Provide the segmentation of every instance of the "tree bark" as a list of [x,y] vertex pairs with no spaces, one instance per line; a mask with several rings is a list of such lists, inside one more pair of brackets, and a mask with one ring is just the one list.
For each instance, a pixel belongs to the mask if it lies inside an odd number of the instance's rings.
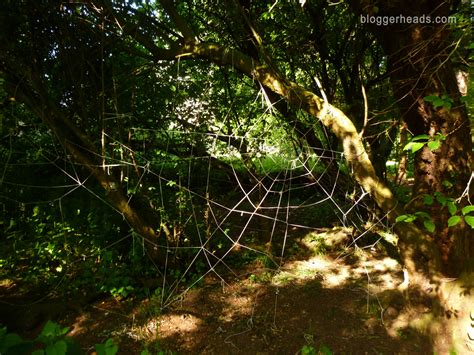
[[[442,270],[446,275],[457,276],[463,271],[474,271],[474,232],[464,221],[454,227],[447,227],[450,214],[441,204],[435,203],[430,206],[424,206],[421,197],[426,194],[433,196],[435,191],[448,198],[457,199],[465,188],[471,174],[473,165],[472,144],[469,121],[466,109],[460,100],[460,94],[450,58],[455,49],[448,25],[424,24],[396,24],[385,26],[371,25],[371,29],[388,56],[388,67],[395,96],[409,131],[414,135],[428,134],[433,140],[439,134],[444,138],[439,149],[431,149],[426,145],[415,155],[414,180],[412,199],[415,203],[411,205],[412,211],[425,210],[430,214],[437,227],[433,235],[442,259]],[[449,16],[450,2],[438,1],[429,4],[404,0],[380,4],[376,16],[397,16],[401,12],[405,17],[418,18],[429,15],[433,22],[436,16]],[[444,97],[452,106],[434,107],[433,104],[424,100],[426,96]],[[363,5],[355,5],[363,15],[373,15],[374,3],[367,0]],[[468,201],[461,201],[460,207]]]
[[[394,24],[386,26],[369,25],[369,29],[376,35],[388,58],[388,67],[395,96],[408,129],[414,135],[426,134],[433,139],[438,135],[445,137],[438,149],[430,149],[426,144],[415,156],[415,180],[413,188],[411,211],[424,210],[429,213],[436,224],[436,230],[431,236],[431,247],[436,249],[441,261],[439,271],[443,274],[457,277],[447,282],[441,279],[436,289],[436,297],[429,296],[432,301],[431,315],[435,316],[425,330],[432,335],[434,351],[441,353],[472,351],[473,341],[467,334],[471,321],[469,312],[474,300],[471,292],[474,278],[474,232],[465,222],[448,229],[447,222],[450,215],[446,208],[436,202],[426,207],[421,201],[424,194],[432,196],[437,193],[457,201],[461,207],[469,201],[469,190],[464,197],[463,192],[471,174],[473,165],[472,146],[468,118],[465,107],[460,101],[460,96],[450,58],[454,48],[448,25],[423,24]],[[412,18],[448,16],[452,2],[438,0],[429,2],[404,0],[381,2],[367,0],[362,2],[350,1],[357,14],[377,16],[403,16]],[[436,107],[423,99],[427,96],[445,97],[452,106]],[[400,246],[401,253],[409,254],[404,260],[415,260],[418,253],[410,253],[411,243],[404,245],[404,237]],[[456,316],[449,319],[450,311]],[[414,234],[414,243],[419,238]],[[423,295],[428,290],[422,287]]]

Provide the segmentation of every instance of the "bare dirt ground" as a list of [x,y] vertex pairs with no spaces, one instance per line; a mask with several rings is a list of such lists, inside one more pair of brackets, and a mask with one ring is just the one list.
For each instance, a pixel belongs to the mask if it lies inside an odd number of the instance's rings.
[[91,353],[95,344],[113,338],[120,344],[119,354],[138,354],[146,347],[151,353],[202,354],[298,354],[304,346],[319,349],[329,349],[334,353],[375,354],[424,354],[433,352],[431,340],[410,325],[428,311],[422,304],[408,305],[402,301],[402,295],[393,290],[402,282],[403,274],[397,261],[389,257],[385,251],[375,247],[358,250],[342,251],[341,244],[347,243],[347,233],[339,228],[326,232],[324,250],[318,242],[319,235],[299,241],[306,248],[305,256],[295,255],[286,259],[277,269],[269,269],[257,261],[241,270],[235,270],[239,277],[208,274],[204,280],[204,285],[179,294],[167,309],[160,309],[163,299],[158,295],[142,301],[106,299],[63,317],[61,323],[72,326],[71,336],[79,342],[83,349]]

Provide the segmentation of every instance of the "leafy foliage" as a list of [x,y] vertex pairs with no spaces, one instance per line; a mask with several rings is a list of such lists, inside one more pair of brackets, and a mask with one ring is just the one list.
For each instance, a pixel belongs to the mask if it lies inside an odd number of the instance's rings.
[[[66,336],[69,331],[68,327],[62,327],[54,322],[48,321],[44,326],[40,334],[33,340],[25,340],[15,333],[8,333],[6,327],[0,328],[0,352],[3,354],[19,354],[46,355],[65,355],[70,354],[78,355],[84,353],[77,343],[70,338]],[[95,347],[97,354],[104,355],[116,355],[118,348],[113,339],[109,339],[103,344],[97,344]]]

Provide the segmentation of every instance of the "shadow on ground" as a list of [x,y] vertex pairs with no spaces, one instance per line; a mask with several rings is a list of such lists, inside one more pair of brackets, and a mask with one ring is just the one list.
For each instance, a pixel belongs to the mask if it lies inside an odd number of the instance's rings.
[[[402,315],[407,316],[402,296],[395,290],[397,285],[402,282],[402,272],[397,261],[374,249],[349,253],[340,251],[340,243],[326,245],[325,255],[315,255],[304,258],[290,258],[275,270],[255,266],[248,268],[254,272],[244,272],[245,277],[223,281],[219,279],[222,275],[206,277],[204,287],[190,290],[182,295],[167,309],[160,314],[151,312],[148,317],[138,317],[135,326],[135,334],[141,334],[151,349],[165,349],[181,354],[295,354],[304,346],[311,346],[315,349],[325,346],[335,353],[432,353],[432,347],[429,337],[409,327],[409,322],[396,322]],[[151,299],[141,310],[158,309],[159,299]],[[427,311],[417,306],[413,306],[409,314]],[[311,250],[310,244],[304,253]]]
[[354,250],[345,246],[352,241],[345,229],[336,229],[324,231],[323,239],[317,232],[298,239],[300,252],[282,260],[279,267],[273,269],[266,267],[257,259],[246,266],[235,271],[240,277],[230,274],[209,274],[204,278],[202,286],[174,295],[174,300],[166,309],[162,309],[163,300],[158,293],[144,301],[107,299],[73,309],[55,317],[63,324],[72,328],[70,335],[77,340],[85,351],[91,353],[95,345],[113,337],[119,344],[121,354],[139,354],[145,347],[155,354],[158,350],[180,354],[296,354],[305,346],[311,346],[316,350],[324,346],[336,353],[376,354],[383,353],[433,353],[433,346],[430,337],[413,327],[412,323],[432,311],[420,302],[407,304],[396,288],[403,280],[400,265],[383,250],[372,248]]

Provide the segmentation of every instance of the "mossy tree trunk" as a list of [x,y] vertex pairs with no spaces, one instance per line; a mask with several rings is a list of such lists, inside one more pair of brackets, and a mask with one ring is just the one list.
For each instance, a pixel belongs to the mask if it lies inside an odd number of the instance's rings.
[[[388,66],[394,93],[404,120],[410,133],[414,135],[428,135],[433,141],[441,136],[439,149],[431,149],[426,145],[416,153],[414,170],[415,176],[412,197],[414,203],[410,205],[411,212],[422,210],[428,212],[437,227],[432,235],[442,258],[442,273],[455,277],[464,271],[474,271],[474,231],[463,220],[455,227],[448,227],[449,214],[447,207],[436,201],[430,205],[423,204],[423,194],[456,200],[458,210],[467,203],[467,199],[459,199],[468,183],[473,167],[472,145],[469,120],[465,106],[460,101],[460,94],[451,60],[455,47],[450,36],[450,29],[448,25],[424,24],[396,24],[385,26],[371,25],[371,29],[388,56]],[[429,16],[434,23],[435,18],[448,17],[450,13],[450,2],[440,1],[429,3],[401,0],[388,3],[378,4],[377,13],[373,13],[376,4],[368,0],[357,7],[363,15],[376,16],[396,16],[402,14],[407,17],[418,18]],[[424,99],[426,96],[438,97],[446,104],[440,106]]]
[[[395,97],[408,131],[415,136],[428,135],[432,141],[442,136],[439,147],[431,148],[426,144],[416,153],[414,163],[414,182],[411,202],[407,207],[409,212],[423,211],[429,214],[436,227],[429,237],[440,258],[439,275],[455,277],[455,279],[441,279],[435,290],[437,297],[433,298],[432,311],[436,316],[425,330],[432,335],[435,351],[442,353],[456,351],[463,353],[474,348],[474,339],[469,339],[470,314],[474,300],[471,290],[474,285],[474,231],[463,220],[454,227],[448,227],[448,220],[452,214],[460,215],[460,209],[468,203],[473,191],[468,189],[473,168],[473,157],[470,124],[466,109],[460,100],[460,95],[451,59],[456,47],[450,35],[449,24],[438,25],[432,24],[394,24],[385,26],[369,25],[369,29],[378,39],[388,58],[388,68]],[[361,2],[351,1],[351,5],[360,16],[402,16],[414,18],[430,17],[433,22],[435,17],[449,17],[453,2],[439,0],[430,2],[402,0],[387,2],[377,2],[369,0]],[[452,200],[451,212],[438,200]],[[435,202],[427,204],[422,198],[428,194]],[[401,251],[410,249],[411,245],[405,245],[402,238]],[[439,98],[438,103],[445,103],[433,105],[433,97]],[[418,237],[414,233],[412,242],[417,243]],[[450,320],[445,317],[449,314],[455,314]],[[415,252],[411,258],[418,257]],[[428,95],[432,99],[425,100]]]

